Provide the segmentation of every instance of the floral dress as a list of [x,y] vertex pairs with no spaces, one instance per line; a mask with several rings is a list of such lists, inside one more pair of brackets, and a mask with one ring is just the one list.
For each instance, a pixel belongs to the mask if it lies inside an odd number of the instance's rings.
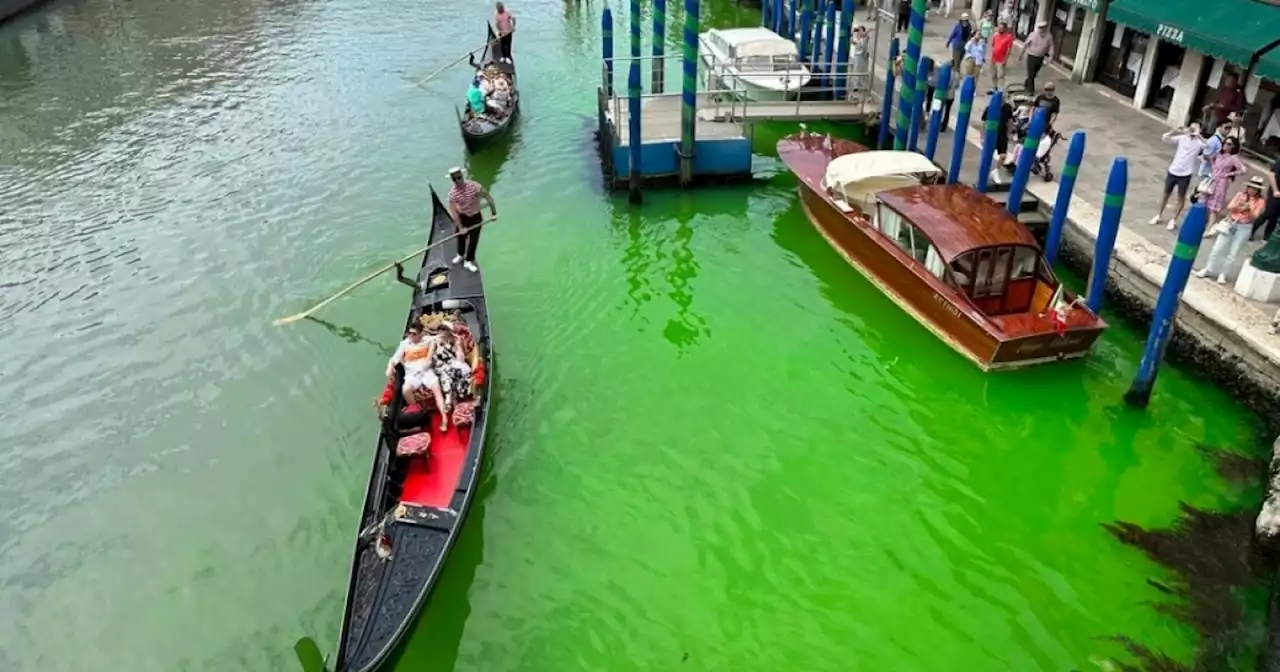
[[1246,169],[1237,155],[1220,152],[1211,159],[1210,186],[1210,192],[1206,201],[1206,205],[1212,212],[1221,212],[1225,208],[1227,201],[1227,192],[1233,177],[1245,173]]
[[446,405],[451,409],[458,400],[470,396],[471,392],[470,378],[471,372],[469,366],[460,360],[458,350],[458,344],[456,340],[441,340],[436,342],[433,352],[430,366],[438,378],[442,394]]

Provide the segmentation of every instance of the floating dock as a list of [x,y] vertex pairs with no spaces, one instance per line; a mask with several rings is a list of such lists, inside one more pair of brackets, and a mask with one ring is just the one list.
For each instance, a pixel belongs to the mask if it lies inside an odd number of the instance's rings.
[[[715,112],[716,105],[708,94],[698,94],[698,119],[692,168],[694,182],[724,182],[745,181],[751,178],[752,157],[750,127],[737,121],[704,119],[702,114]],[[640,175],[645,185],[670,185],[680,182],[680,168],[682,128],[682,101],[680,93],[645,96],[641,99]],[[627,188],[630,179],[631,149],[629,100],[623,96],[607,96],[602,89],[599,93],[600,144],[606,179],[612,189]]]

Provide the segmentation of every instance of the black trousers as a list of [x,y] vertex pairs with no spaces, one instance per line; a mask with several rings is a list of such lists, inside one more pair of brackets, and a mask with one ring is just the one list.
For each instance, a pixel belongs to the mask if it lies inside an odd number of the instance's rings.
[[1250,236],[1251,239],[1255,236],[1259,229],[1263,229],[1263,235],[1264,239],[1269,239],[1272,235],[1280,219],[1280,195],[1273,195],[1267,202],[1266,208],[1263,213],[1254,221]]
[[1025,83],[1025,91],[1033,94],[1036,90],[1035,80],[1043,66],[1044,60],[1044,56],[1033,56],[1029,55],[1026,57],[1027,65],[1027,77]]
[[480,225],[483,220],[482,216],[478,213],[474,215],[460,215],[462,230],[456,238],[457,248],[457,255],[462,257],[466,262],[474,262],[482,229]]
[[502,55],[504,57],[513,59],[512,54],[512,45],[513,33],[509,33],[499,37],[499,39]]
[[899,12],[897,16],[897,23],[896,32],[906,32],[909,28],[910,13],[906,13],[906,14]]

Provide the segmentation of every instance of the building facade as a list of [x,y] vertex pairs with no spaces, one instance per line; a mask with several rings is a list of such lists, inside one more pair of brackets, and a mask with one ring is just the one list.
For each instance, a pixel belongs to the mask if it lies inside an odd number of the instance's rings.
[[1246,131],[1245,148],[1249,153],[1269,159],[1280,158],[1280,0],[972,0],[971,9],[976,15],[989,8],[1010,19],[1015,33],[1020,40],[1041,20],[1048,23],[1056,45],[1056,61],[1072,71],[1072,80],[1096,84],[1127,100],[1136,108],[1164,118],[1170,126],[1183,126],[1197,120],[1207,125],[1210,116],[1207,110],[1233,82],[1243,91],[1246,104],[1242,121]]

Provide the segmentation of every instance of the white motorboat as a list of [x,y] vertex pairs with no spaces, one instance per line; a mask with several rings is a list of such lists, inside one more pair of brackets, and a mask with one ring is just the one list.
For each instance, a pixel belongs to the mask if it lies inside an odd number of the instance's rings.
[[712,29],[700,35],[699,53],[709,90],[715,90],[718,86],[748,100],[761,101],[779,101],[794,99],[811,78],[811,72],[800,61],[795,43],[765,28],[753,27],[720,30]]

